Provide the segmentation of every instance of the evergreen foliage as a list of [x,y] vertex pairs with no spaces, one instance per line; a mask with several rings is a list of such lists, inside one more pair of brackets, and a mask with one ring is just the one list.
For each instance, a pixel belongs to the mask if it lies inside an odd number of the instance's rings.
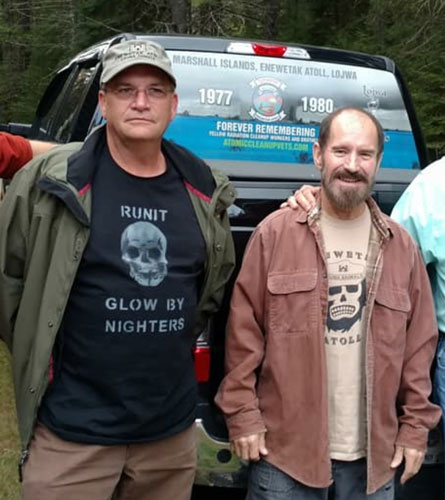
[[77,52],[100,40],[122,32],[183,33],[213,36],[241,37],[328,46],[385,55],[395,60],[401,68],[412,94],[429,147],[437,154],[445,152],[445,84],[441,73],[445,63],[445,37],[443,27],[445,16],[445,0],[303,0],[122,0],[116,3],[105,0],[0,0],[0,120],[29,122],[42,92],[56,71]]

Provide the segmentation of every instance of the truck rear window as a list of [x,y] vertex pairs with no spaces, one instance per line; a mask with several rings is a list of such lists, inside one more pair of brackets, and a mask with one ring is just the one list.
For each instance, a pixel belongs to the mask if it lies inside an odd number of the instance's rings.
[[382,167],[400,169],[419,168],[419,160],[408,115],[394,74],[383,70],[307,60],[199,52],[169,51],[178,83],[179,103],[178,114],[165,136],[185,146],[204,159],[213,160],[279,163],[295,171],[295,164],[312,164],[312,143],[317,139],[320,121],[333,110],[346,105],[353,105],[366,109],[375,115],[385,129],[385,145]]

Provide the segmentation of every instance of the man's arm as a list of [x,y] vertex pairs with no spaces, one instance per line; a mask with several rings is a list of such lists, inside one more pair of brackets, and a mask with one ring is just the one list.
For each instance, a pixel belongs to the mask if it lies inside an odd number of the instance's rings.
[[242,459],[251,460],[258,460],[261,455],[266,455],[265,434],[266,430],[259,406],[258,398],[256,393],[257,371],[261,364],[264,356],[265,342],[263,330],[265,307],[264,300],[267,277],[267,267],[264,251],[264,245],[261,229],[257,229],[250,240],[245,253],[242,267],[233,290],[226,340],[226,375],[220,387],[215,400],[225,415],[233,451]]
[[54,148],[57,144],[41,141],[34,140],[30,140],[29,142],[31,147],[33,157],[37,155],[42,154]]
[[420,248],[424,262],[427,265],[437,260],[437,253],[441,251],[442,246],[445,242],[445,231],[442,227],[444,218],[443,211],[445,190],[441,184],[441,179],[434,179],[434,176],[429,179],[424,173],[420,173],[411,183],[401,196],[392,210],[391,217],[399,223],[409,232]]
[[7,133],[0,133],[0,178],[11,179],[15,173],[36,155],[46,152],[55,147],[55,144],[39,141],[29,140],[20,136],[14,135]]

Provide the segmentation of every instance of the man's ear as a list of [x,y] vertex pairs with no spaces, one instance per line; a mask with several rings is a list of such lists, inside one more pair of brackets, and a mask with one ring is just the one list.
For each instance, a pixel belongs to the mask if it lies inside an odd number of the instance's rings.
[[106,114],[106,95],[105,91],[101,89],[98,93],[98,103],[101,110],[102,115],[104,119],[107,119]]
[[318,141],[316,141],[313,145],[313,155],[314,163],[317,169],[320,171],[322,170],[322,150],[320,145]]
[[178,94],[175,92],[173,95],[170,112],[170,123],[175,117],[177,112],[179,97],[178,99]]
[[377,162],[377,166],[376,171],[377,173],[380,168],[381,164],[381,163],[383,159],[383,151],[378,157]]

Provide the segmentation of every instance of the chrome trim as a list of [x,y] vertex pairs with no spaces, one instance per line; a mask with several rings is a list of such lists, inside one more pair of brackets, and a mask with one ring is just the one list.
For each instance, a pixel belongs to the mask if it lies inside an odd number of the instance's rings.
[[[204,427],[202,419],[196,419],[197,450],[198,456],[197,470],[195,480],[195,484],[207,486],[245,488],[247,480],[247,464],[239,460],[230,450],[230,445],[228,441],[218,440],[210,436]],[[218,455],[222,453],[228,458],[227,462],[219,460]]]

